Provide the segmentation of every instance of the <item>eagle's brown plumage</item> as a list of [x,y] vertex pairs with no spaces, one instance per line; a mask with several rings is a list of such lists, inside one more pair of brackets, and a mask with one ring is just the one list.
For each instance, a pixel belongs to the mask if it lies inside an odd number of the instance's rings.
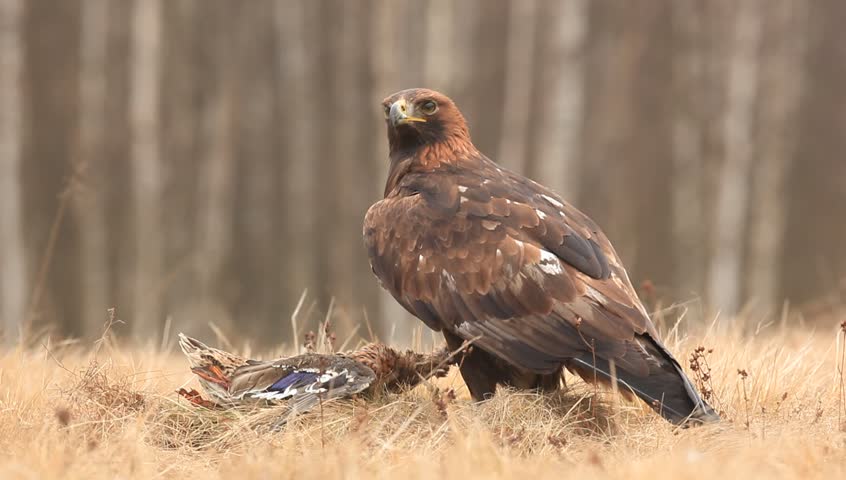
[[480,400],[494,393],[497,383],[523,388],[558,389],[561,370],[565,366],[588,379],[609,380],[614,365],[621,388],[634,392],[669,420],[680,424],[690,417],[700,421],[717,420],[716,412],[701,399],[679,365],[663,345],[609,240],[592,220],[544,186],[498,166],[474,148],[463,116],[450,98],[428,89],[410,89],[391,95],[384,102],[390,152],[390,165],[384,198],[369,209],[364,222],[364,236],[374,273],[399,303],[434,330],[442,331],[450,348],[458,348],[464,340],[473,340],[474,348],[462,359],[461,372],[474,399]]

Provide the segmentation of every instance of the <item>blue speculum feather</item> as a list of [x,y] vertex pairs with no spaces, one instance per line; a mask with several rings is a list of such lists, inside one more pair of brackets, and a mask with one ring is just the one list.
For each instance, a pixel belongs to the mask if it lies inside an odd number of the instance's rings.
[[299,371],[295,371],[280,379],[268,388],[268,390],[277,390],[282,391],[295,384],[304,385],[312,383],[318,379],[319,375],[318,373]]

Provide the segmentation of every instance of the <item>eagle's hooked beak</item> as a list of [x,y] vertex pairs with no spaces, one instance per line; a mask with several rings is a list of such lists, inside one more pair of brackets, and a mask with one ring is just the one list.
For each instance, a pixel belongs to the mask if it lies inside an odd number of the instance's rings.
[[389,116],[391,123],[394,127],[415,122],[426,122],[425,118],[418,117],[413,115],[413,107],[409,107],[405,99],[402,98],[391,104]]

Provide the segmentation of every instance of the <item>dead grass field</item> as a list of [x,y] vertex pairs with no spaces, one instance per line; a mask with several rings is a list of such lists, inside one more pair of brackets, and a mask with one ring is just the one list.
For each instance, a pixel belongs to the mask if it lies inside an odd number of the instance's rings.
[[357,478],[424,479],[445,478],[661,478],[846,478],[846,440],[842,366],[844,334],[834,327],[818,332],[770,328],[754,335],[712,334],[679,339],[671,335],[668,344],[686,366],[698,346],[704,347],[699,378],[709,369],[713,404],[726,418],[722,425],[678,431],[645,408],[568,377],[568,391],[550,398],[522,392],[505,392],[482,404],[472,404],[457,373],[402,394],[326,404],[323,410],[304,415],[278,433],[264,429],[275,413],[271,410],[217,412],[194,407],[173,393],[180,386],[197,386],[180,355],[151,348],[123,348],[106,342],[98,351],[76,345],[45,344],[37,348],[5,350],[0,355],[0,479],[23,478]]

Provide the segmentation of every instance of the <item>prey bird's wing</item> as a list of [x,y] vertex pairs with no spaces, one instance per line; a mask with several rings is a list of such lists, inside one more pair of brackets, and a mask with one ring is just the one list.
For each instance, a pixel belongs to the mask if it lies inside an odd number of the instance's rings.
[[349,396],[366,389],[376,377],[369,368],[355,361],[336,355],[308,354],[269,362],[253,362],[240,368],[233,374],[230,392],[234,398],[238,398],[278,402],[285,401],[293,412],[303,413],[320,402]]

